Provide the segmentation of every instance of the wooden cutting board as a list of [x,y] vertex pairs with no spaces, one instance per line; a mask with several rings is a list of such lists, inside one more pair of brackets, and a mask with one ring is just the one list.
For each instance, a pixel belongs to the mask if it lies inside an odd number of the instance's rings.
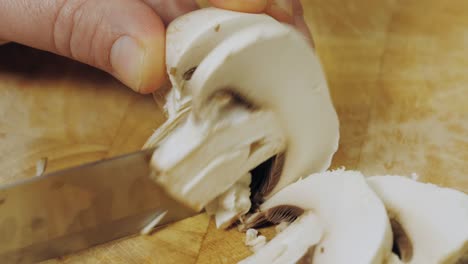
[[[345,166],[350,169],[360,169],[367,175],[416,173],[421,181],[428,181],[468,192],[468,15],[468,1],[411,0],[405,1],[390,0],[330,1],[305,0],[306,17],[315,37],[317,48],[329,80],[331,93],[341,121],[341,143],[332,167]],[[0,46],[0,183],[34,175],[36,161],[42,157],[48,157],[50,171],[139,149],[152,131],[164,121],[164,117],[150,97],[136,95],[105,74],[56,56],[14,45]],[[100,246],[50,263],[233,263],[251,254],[243,245],[244,236],[236,231],[219,231],[204,214],[171,225],[148,237],[134,237]],[[274,232],[268,228],[265,232],[270,237]],[[5,233],[0,222],[0,235]]]

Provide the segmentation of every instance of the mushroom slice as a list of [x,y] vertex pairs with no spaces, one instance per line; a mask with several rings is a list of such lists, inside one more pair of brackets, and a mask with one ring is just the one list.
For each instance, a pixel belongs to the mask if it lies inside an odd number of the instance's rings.
[[394,241],[396,250],[404,263],[456,263],[464,254],[468,253],[468,195],[456,190],[439,187],[435,185],[415,181],[405,177],[395,176],[377,176],[368,178],[368,182],[383,202],[391,219],[394,232]]
[[[305,209],[304,215],[310,212],[315,213],[323,227],[323,235],[319,243],[311,244],[307,247],[301,246],[303,255],[307,255],[306,249],[315,245],[312,264],[327,263],[382,263],[390,251],[392,243],[391,227],[384,206],[377,196],[368,185],[363,175],[359,172],[338,170],[313,175],[290,185],[273,196],[262,205],[260,209],[265,213],[272,208],[284,205],[295,206]],[[273,255],[278,252],[263,249],[257,254],[268,255]],[[301,240],[309,239],[305,235],[297,238],[296,244]],[[287,237],[287,230],[277,235]],[[292,263],[287,261],[277,263]],[[266,261],[256,263],[270,263]],[[254,255],[252,259],[258,258]]]
[[296,263],[303,257],[305,252],[314,251],[316,246],[322,238],[324,231],[322,224],[317,216],[311,212],[306,212],[294,222],[287,227],[282,232],[277,235],[254,255],[238,263],[242,264],[283,263]]

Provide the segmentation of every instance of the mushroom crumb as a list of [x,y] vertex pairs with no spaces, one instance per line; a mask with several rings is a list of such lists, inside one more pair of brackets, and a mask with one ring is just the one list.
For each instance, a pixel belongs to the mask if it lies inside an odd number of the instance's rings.
[[258,231],[254,229],[248,229],[246,232],[245,245],[250,247],[250,249],[254,252],[258,251],[261,248],[266,245],[266,237],[262,235],[258,236]]
[[215,32],[219,32],[220,30],[221,25],[219,24],[217,24],[215,28]]
[[45,172],[47,165],[48,159],[49,158],[45,157],[37,161],[36,166],[36,176],[42,176]]
[[170,70],[170,75],[176,75],[177,71],[177,68],[173,67],[171,67]]
[[257,230],[253,229],[248,229],[246,232],[245,244],[248,245],[249,245],[249,243],[257,238],[258,232]]

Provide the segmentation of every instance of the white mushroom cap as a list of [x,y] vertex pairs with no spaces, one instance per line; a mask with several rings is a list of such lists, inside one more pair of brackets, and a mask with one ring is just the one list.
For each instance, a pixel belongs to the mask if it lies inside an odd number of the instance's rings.
[[233,91],[258,108],[271,110],[277,115],[287,139],[286,162],[279,182],[270,193],[274,193],[298,178],[312,173],[326,170],[329,166],[333,155],[338,147],[339,129],[338,119],[330,98],[326,81],[318,58],[309,44],[301,34],[289,26],[275,23],[254,25],[241,31],[220,43],[201,63],[187,85],[193,97],[193,113],[201,120],[206,114],[210,101],[217,92],[227,90]]
[[391,229],[385,208],[377,196],[367,184],[365,178],[361,173],[352,171],[335,171],[312,175],[288,186],[273,196],[262,205],[260,209],[263,213],[279,206],[294,206],[315,213],[324,227],[324,234],[322,239],[316,247],[312,263],[317,264],[341,263],[345,264],[352,263],[382,263],[391,250],[392,240]]
[[370,185],[383,202],[387,209],[390,218],[398,223],[409,241],[409,245],[399,245],[403,255],[403,262],[416,264],[423,263],[454,263],[461,258],[463,254],[468,253],[468,195],[456,190],[439,187],[435,185],[418,182],[405,177],[395,176],[378,176],[367,179]]

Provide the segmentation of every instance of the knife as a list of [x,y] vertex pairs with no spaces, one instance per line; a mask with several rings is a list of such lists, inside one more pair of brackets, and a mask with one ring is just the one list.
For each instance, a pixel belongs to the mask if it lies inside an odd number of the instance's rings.
[[120,238],[138,233],[156,218],[164,216],[157,226],[163,225],[195,215],[196,213],[173,199],[156,183],[150,179],[149,162],[154,149],[145,150],[71,168],[20,181],[0,187],[0,263],[33,263],[65,255]]

